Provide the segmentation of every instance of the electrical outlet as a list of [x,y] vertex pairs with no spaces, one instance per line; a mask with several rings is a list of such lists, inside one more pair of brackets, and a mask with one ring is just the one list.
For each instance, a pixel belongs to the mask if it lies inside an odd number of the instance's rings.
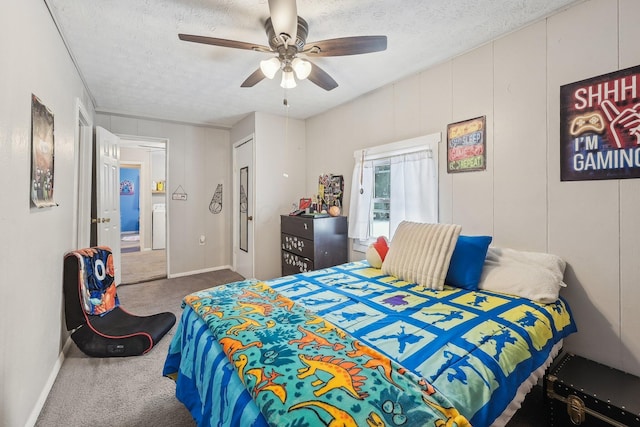
[[199,239],[199,244],[201,245],[205,245],[205,235],[201,235]]

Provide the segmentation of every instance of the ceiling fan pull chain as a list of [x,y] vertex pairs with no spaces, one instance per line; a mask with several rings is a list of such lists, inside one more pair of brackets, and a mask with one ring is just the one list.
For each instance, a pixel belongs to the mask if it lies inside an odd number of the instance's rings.
[[285,120],[285,147],[287,147],[288,142],[288,138],[289,118],[289,105],[287,97],[287,89],[284,89],[284,96],[283,103],[285,107],[286,111]]

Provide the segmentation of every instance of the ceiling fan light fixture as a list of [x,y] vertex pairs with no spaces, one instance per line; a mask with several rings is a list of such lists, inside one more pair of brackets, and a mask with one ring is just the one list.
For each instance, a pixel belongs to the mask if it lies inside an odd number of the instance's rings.
[[260,62],[260,68],[263,74],[269,79],[273,79],[275,75],[280,68],[280,62],[278,58],[274,57],[268,60],[264,60]]
[[297,84],[295,80],[293,71],[289,70],[290,71],[283,71],[282,76],[282,78],[280,86],[286,89],[295,88]]
[[297,57],[293,59],[291,64],[296,76],[300,81],[307,78],[311,72],[312,67],[310,62]]

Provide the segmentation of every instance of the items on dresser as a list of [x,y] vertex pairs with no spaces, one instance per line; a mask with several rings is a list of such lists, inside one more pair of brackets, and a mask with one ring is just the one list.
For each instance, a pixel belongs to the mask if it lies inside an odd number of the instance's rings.
[[330,217],[316,217],[281,215],[281,263],[283,276],[330,267],[348,262],[347,235],[347,220],[346,216]]
[[581,425],[587,427],[598,426],[640,426],[640,378],[574,354],[566,353],[551,367],[544,378],[545,398],[549,420],[548,426],[560,426]]

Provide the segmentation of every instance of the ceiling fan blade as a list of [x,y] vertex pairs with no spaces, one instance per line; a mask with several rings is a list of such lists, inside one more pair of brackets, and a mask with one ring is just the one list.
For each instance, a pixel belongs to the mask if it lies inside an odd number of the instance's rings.
[[251,74],[241,85],[241,87],[252,87],[264,79],[265,77],[260,68],[259,68]]
[[376,52],[386,50],[387,46],[387,36],[356,36],[354,37],[348,37],[332,39],[308,43],[304,46],[304,51],[307,55],[319,57],[352,55]]
[[180,40],[199,43],[217,46],[225,47],[258,51],[264,51],[269,52],[272,50],[267,47],[262,45],[232,40],[202,36],[183,34],[178,34]]
[[296,0],[268,0],[271,20],[276,35],[287,34],[294,43],[296,39],[298,22]]
[[332,90],[338,86],[338,83],[326,72],[322,69],[316,65],[310,62],[312,67],[308,78],[311,82],[328,91]]

